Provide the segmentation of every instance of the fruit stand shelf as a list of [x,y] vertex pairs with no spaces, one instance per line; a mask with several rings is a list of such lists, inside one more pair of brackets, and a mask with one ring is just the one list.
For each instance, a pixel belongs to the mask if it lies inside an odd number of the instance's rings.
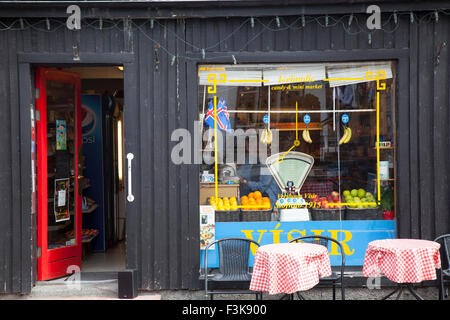
[[[395,148],[391,146],[392,147],[381,147],[378,149],[383,150],[392,150]],[[377,147],[372,147],[373,149],[377,149]]]

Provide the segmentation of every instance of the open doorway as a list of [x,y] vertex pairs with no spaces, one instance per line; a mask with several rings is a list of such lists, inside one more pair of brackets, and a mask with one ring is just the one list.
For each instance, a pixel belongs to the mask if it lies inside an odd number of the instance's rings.
[[[124,99],[123,66],[85,66],[81,67],[61,66],[51,66],[46,72],[78,78],[73,106],[74,111],[65,111],[58,102],[64,101],[66,106],[73,100],[67,97],[73,90],[63,80],[51,82],[47,79],[41,83],[45,93],[45,125],[41,124],[41,131],[46,131],[40,140],[45,141],[47,155],[40,161],[46,165],[36,168],[44,172],[41,181],[45,181],[47,193],[48,203],[37,215],[46,215],[45,223],[40,226],[38,221],[38,232],[45,232],[45,250],[52,253],[75,245],[75,239],[81,239],[81,250],[74,254],[81,257],[81,263],[77,262],[76,266],[81,265],[81,272],[117,272],[125,269],[125,226],[126,222],[124,180],[124,138],[123,117]],[[67,257],[61,256],[59,260],[55,258],[48,259],[48,269],[62,269],[58,263]],[[60,270],[52,276],[50,272],[44,279],[49,279],[73,272],[73,270]],[[67,187],[57,185],[60,181],[67,182]],[[81,228],[76,227],[77,221],[81,221]],[[79,140],[73,148],[71,141]],[[79,121],[79,129],[74,129]],[[68,213],[64,220],[64,212]],[[63,152],[67,158],[62,158]]]

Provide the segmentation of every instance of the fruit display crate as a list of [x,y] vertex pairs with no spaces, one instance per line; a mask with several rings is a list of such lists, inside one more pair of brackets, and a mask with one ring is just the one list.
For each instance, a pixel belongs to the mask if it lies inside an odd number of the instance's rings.
[[345,212],[345,220],[382,220],[384,219],[382,210],[378,207],[372,208],[351,208],[347,206]]
[[333,209],[319,209],[311,208],[310,211],[311,215],[311,219],[314,221],[331,220],[344,220],[345,214],[345,208]]
[[239,209],[235,210],[227,210],[223,211],[215,210],[215,222],[237,222],[241,221],[241,210]]
[[242,210],[241,213],[241,221],[251,222],[256,221],[271,221],[272,208],[269,210]]

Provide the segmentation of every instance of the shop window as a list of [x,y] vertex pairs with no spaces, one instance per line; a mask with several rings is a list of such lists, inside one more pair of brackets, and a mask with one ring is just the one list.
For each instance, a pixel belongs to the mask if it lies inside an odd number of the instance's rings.
[[[376,230],[384,230],[377,235],[384,238],[386,233],[395,238],[395,151],[395,64],[389,60],[375,62],[286,64],[202,65],[198,69],[199,125],[203,136],[200,184],[201,244],[225,236],[249,236],[249,230],[259,230],[263,223],[282,232],[272,232],[272,242],[289,240],[289,231],[283,223],[290,223],[289,228],[308,234],[312,232],[308,224],[320,222],[324,234],[330,230],[345,230],[337,233],[346,242],[345,231],[351,221],[362,237],[357,243],[363,247]],[[287,161],[277,173],[268,166],[267,159],[276,155],[279,163],[285,160],[293,161],[292,168],[286,169]],[[302,169],[289,156],[302,154],[313,159],[311,166],[307,171]],[[217,111],[217,142],[214,127],[214,104]],[[284,207],[286,199],[296,202],[294,206]],[[255,233],[252,237],[256,240],[265,236]],[[225,229],[233,230],[228,233],[220,234]]]

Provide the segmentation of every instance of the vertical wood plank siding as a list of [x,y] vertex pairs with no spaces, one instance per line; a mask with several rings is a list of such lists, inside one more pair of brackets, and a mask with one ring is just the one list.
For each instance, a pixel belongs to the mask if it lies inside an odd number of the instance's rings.
[[[392,32],[374,31],[370,44],[366,33],[350,35],[343,28],[343,23],[349,32],[356,32],[355,26],[348,27],[346,22],[327,28],[316,23],[309,23],[303,29],[299,17],[281,17],[280,29],[271,18],[257,18],[252,29],[248,18],[180,19],[158,20],[151,29],[149,24],[138,20],[139,30],[134,25],[129,33],[111,29],[95,30],[87,27],[76,33],[60,27],[56,32],[45,32],[32,29],[21,31],[0,31],[0,135],[2,151],[0,157],[0,292],[30,292],[33,282],[31,272],[31,239],[33,233],[29,207],[32,203],[19,192],[29,177],[22,177],[26,164],[21,155],[29,145],[21,136],[29,122],[25,112],[19,110],[21,95],[17,53],[72,53],[72,43],[79,42],[79,54],[132,53],[135,57],[134,69],[128,75],[133,86],[126,94],[132,96],[138,111],[125,120],[126,134],[136,135],[134,145],[128,146],[135,155],[137,172],[133,174],[135,201],[130,207],[133,211],[127,222],[127,266],[138,268],[140,289],[198,289],[199,250],[198,213],[198,165],[174,165],[171,161],[171,149],[177,142],[171,142],[171,133],[178,128],[188,128],[193,136],[197,107],[196,63],[207,63],[212,54],[223,57],[222,63],[232,63],[231,53],[253,53],[257,56],[271,56],[271,60],[283,62],[282,55],[288,52],[298,52],[300,56],[308,52],[347,53],[347,60],[369,59],[366,55],[377,50],[407,50],[407,56],[399,62],[397,72],[397,89],[398,229],[398,236],[428,239],[450,231],[449,164],[450,160],[449,135],[449,42],[450,17],[441,15],[438,23],[409,24],[409,18],[399,19],[400,25],[397,29],[393,21],[388,21],[384,27]],[[193,61],[184,57],[201,57],[202,48],[206,50],[206,60]],[[172,54],[177,57],[172,66]]]

